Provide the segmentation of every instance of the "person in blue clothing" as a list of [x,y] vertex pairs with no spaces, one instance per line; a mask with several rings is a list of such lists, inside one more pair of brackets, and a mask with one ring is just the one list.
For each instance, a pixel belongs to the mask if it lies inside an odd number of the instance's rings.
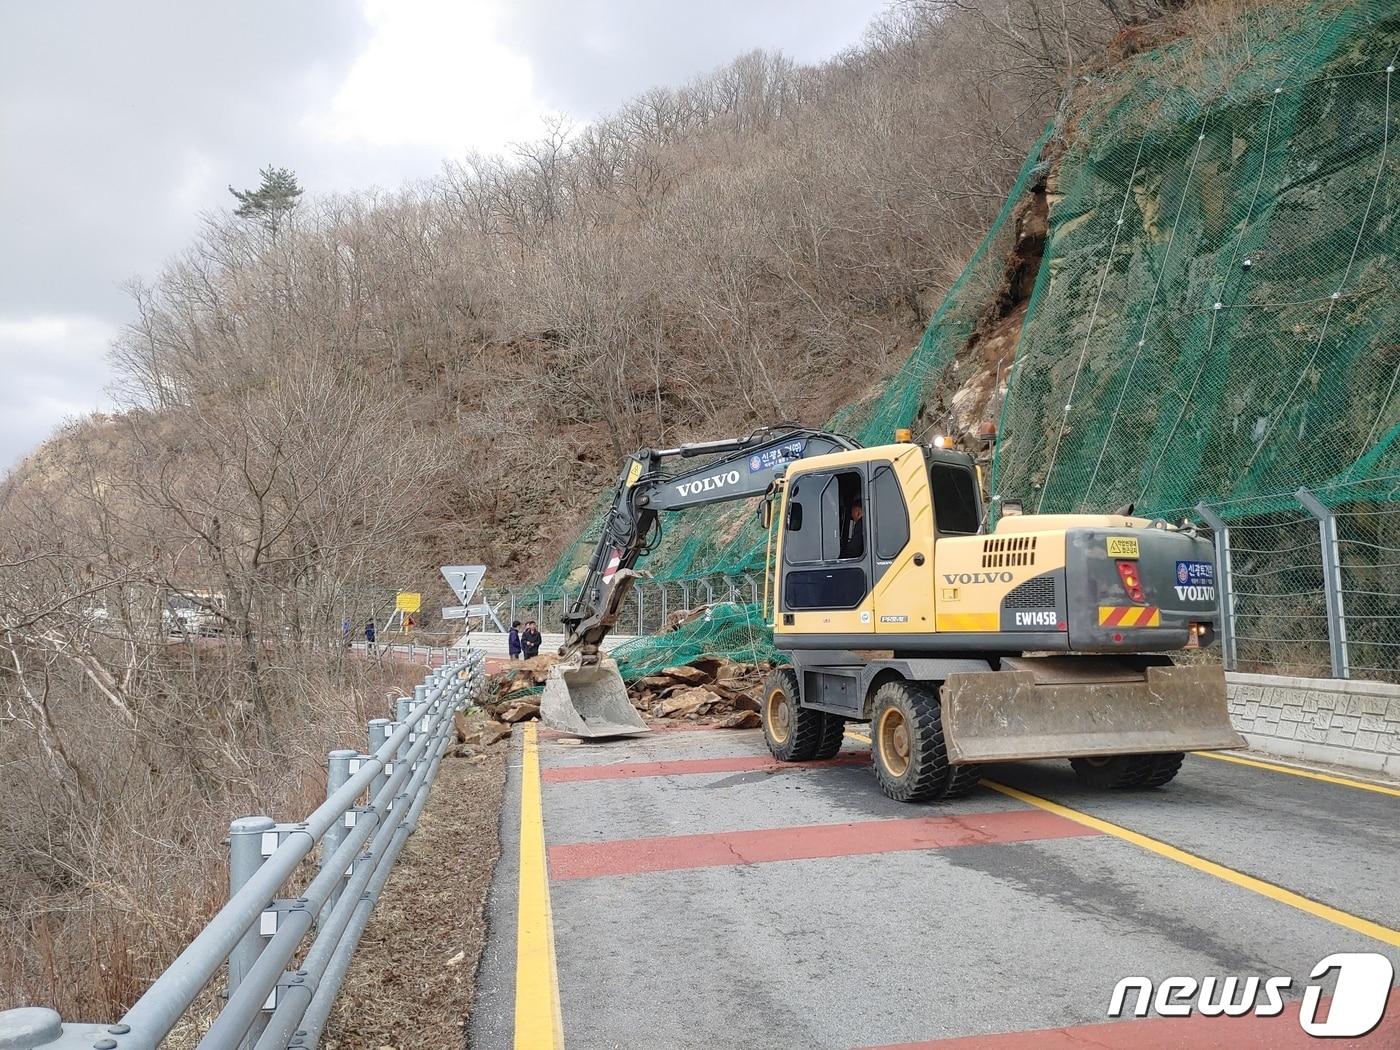
[[512,622],[508,634],[509,657],[512,659],[519,659],[523,658],[523,649],[520,636],[520,621],[517,620]]
[[373,619],[369,619],[366,623],[364,631],[367,644],[370,648],[374,646],[376,638],[376,627]]

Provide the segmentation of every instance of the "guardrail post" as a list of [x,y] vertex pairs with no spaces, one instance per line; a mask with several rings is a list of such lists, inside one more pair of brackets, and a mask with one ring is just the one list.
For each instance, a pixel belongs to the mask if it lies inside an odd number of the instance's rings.
[[[276,823],[267,816],[253,816],[235,819],[230,825],[228,839],[229,899],[233,898],[256,873],[263,863],[264,857],[262,846],[263,834],[270,832],[276,835]],[[228,956],[228,976],[225,998],[231,998],[262,952],[265,943],[260,920],[249,926]],[[251,1031],[242,1045],[250,1048],[260,1031]]]
[[[368,724],[368,754],[374,757],[387,741],[392,732],[390,720],[381,718],[371,720]],[[371,801],[379,794],[392,772],[391,764],[392,756],[389,756],[373,779],[369,791],[369,797]]]
[[1223,664],[1225,670],[1234,671],[1237,666],[1237,657],[1235,631],[1235,605],[1234,600],[1229,527],[1223,519],[1204,503],[1198,503],[1196,508],[1214,532],[1218,577],[1216,590]]
[[1349,657],[1343,599],[1343,589],[1338,534],[1335,515],[1306,488],[1301,488],[1294,494],[1300,503],[1318,520],[1331,668],[1333,678],[1349,679]]
[[[343,787],[350,777],[350,763],[356,756],[356,752],[346,749],[328,751],[326,796],[329,800]],[[344,814],[327,829],[321,845],[321,866],[323,870],[349,831],[348,816]],[[336,887],[329,896],[321,913],[322,917],[326,916],[334,906],[346,878],[346,873],[342,872]]]

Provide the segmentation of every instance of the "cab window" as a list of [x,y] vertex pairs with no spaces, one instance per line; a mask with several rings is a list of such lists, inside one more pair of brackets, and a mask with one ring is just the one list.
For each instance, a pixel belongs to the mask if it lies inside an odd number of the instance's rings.
[[792,565],[820,561],[822,555],[820,501],[823,478],[804,476],[792,484],[788,496],[783,539],[785,560]]
[[962,465],[934,462],[929,465],[932,498],[934,505],[937,530],[941,535],[970,535],[979,532],[981,508],[974,471]]
[[866,552],[867,530],[860,471],[851,471],[804,475],[791,485],[785,519],[784,560],[790,564],[863,560]]
[[859,469],[805,475],[793,482],[790,491],[784,559],[791,568],[784,570],[783,607],[788,610],[847,609],[858,606],[869,590],[866,569],[869,527],[865,511],[862,473]]
[[874,512],[875,557],[882,561],[892,560],[903,550],[909,539],[909,524],[907,510],[897,477],[892,468],[886,465],[877,468],[871,478],[871,494]]

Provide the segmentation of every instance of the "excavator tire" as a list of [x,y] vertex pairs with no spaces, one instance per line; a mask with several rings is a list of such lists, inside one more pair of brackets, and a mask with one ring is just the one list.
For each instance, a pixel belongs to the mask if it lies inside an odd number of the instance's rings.
[[823,713],[824,721],[818,746],[813,757],[817,760],[826,760],[835,757],[840,751],[844,738],[846,719],[829,713]]
[[1159,787],[1173,779],[1179,770],[1184,759],[1184,752],[1075,758],[1069,760],[1078,778],[1090,787],[1110,789],[1133,789]]
[[771,672],[764,685],[764,700],[761,714],[765,740],[773,756],[780,761],[795,762],[832,757],[840,746],[842,720],[818,711],[800,707],[797,674],[791,667],[781,667]]
[[982,769],[980,764],[969,763],[951,766],[949,785],[943,797],[950,800],[966,797],[978,786],[982,777]]
[[1144,788],[1154,788],[1163,786],[1173,780],[1180,770],[1185,758],[1185,752],[1172,752],[1154,756],[1156,760],[1153,771],[1143,781],[1140,786]]
[[904,802],[932,801],[944,798],[957,780],[955,768],[948,761],[943,734],[939,701],[936,689],[923,684],[901,680],[888,682],[878,688],[873,698],[871,723],[872,765],[882,791],[893,800]]

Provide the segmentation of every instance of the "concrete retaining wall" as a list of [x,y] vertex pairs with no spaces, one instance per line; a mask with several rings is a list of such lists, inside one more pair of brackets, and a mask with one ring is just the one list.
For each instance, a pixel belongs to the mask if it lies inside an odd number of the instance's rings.
[[1230,672],[1227,676],[1230,711],[1236,728],[1245,735],[1252,747],[1300,760],[1333,763],[1400,777],[1400,686],[1376,682],[1302,678]]

